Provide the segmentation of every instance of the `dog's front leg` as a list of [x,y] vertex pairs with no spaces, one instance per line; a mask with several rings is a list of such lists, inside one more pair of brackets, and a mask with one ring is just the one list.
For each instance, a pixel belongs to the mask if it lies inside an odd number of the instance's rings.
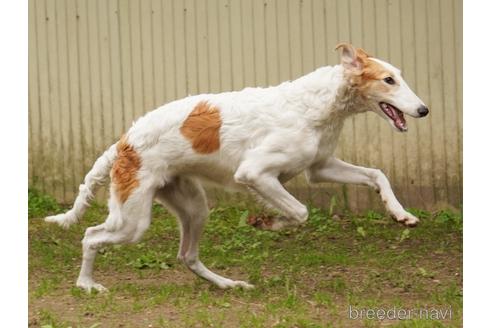
[[414,226],[418,223],[419,219],[406,211],[399,202],[393,192],[387,177],[378,169],[367,168],[353,165],[332,157],[321,163],[314,165],[306,172],[306,176],[309,182],[335,182],[355,184],[362,184],[367,185],[373,188],[379,193],[384,204],[389,213],[399,222],[409,226]]
[[266,170],[260,170],[257,166],[244,164],[238,169],[234,177],[236,182],[242,184],[246,185],[255,193],[274,207],[283,213],[286,217],[275,217],[268,220],[268,224],[262,228],[270,230],[279,230],[285,227],[300,225],[306,221],[308,217],[308,212],[307,208],[288,192],[287,192],[279,181],[276,175]]

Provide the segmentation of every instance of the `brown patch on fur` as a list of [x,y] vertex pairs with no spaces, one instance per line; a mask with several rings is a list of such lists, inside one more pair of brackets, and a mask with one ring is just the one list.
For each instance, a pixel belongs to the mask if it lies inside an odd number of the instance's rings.
[[111,172],[111,179],[116,191],[116,193],[121,203],[124,203],[128,198],[134,189],[140,185],[136,175],[141,167],[141,160],[139,155],[134,149],[132,145],[128,144],[126,136],[123,136],[117,144],[117,157],[113,165]]
[[357,58],[362,64],[362,69],[361,73],[352,77],[352,83],[360,90],[362,94],[367,93],[368,89],[372,92],[385,93],[390,92],[391,88],[390,86],[379,82],[384,78],[389,76],[394,77],[393,74],[376,61],[370,59],[371,56],[366,53],[364,49],[358,48],[356,51]]
[[192,143],[192,147],[197,153],[208,154],[217,151],[220,147],[220,129],[222,122],[219,110],[215,107],[212,106],[205,101],[200,101],[195,107],[183,123],[180,129],[181,133]]

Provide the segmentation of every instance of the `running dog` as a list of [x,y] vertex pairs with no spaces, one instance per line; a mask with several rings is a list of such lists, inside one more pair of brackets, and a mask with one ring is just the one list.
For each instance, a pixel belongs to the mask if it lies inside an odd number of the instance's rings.
[[88,291],[95,289],[101,291],[106,289],[92,279],[93,265],[97,251],[102,245],[137,242],[150,225],[152,201],[156,200],[178,217],[180,225],[180,243],[177,257],[194,273],[222,288],[240,287],[253,288],[248,282],[229,280],[209,270],[199,259],[199,242],[208,214],[208,206],[202,183],[209,181],[229,189],[251,192],[283,214],[261,222],[261,228],[275,230],[302,225],[308,218],[308,209],[284,188],[283,184],[303,171],[309,183],[334,182],[368,185],[378,192],[389,214],[404,225],[413,226],[418,223],[418,218],[407,212],[396,198],[386,177],[380,170],[351,165],[333,156],[345,119],[352,115],[368,111],[374,112],[389,123],[397,132],[407,131],[405,114],[417,118],[426,116],[429,110],[404,81],[399,70],[388,63],[370,56],[364,51],[344,42],[336,47],[341,53],[341,65],[322,67],[298,79],[267,88],[246,88],[241,91],[195,95],[166,104],[138,119],[123,137],[99,157],[81,185],[72,209],[63,214],[47,217],[45,221],[54,222],[66,228],[82,217],[96,189],[110,176],[109,215],[103,224],[87,228],[83,241],[83,261],[76,285]]

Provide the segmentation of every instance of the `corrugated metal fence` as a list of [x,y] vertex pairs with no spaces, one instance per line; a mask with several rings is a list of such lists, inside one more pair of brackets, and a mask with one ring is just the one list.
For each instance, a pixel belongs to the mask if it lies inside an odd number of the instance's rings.
[[[287,0],[174,0],[29,0],[29,181],[67,203],[72,200],[79,184],[97,156],[126,130],[134,119],[164,103],[191,94],[237,90],[247,86],[264,86],[295,78],[320,66],[338,64],[338,54],[332,50],[339,41],[348,41],[401,68],[408,83],[430,107],[432,115],[422,120],[409,120],[409,133],[395,134],[384,121],[372,114],[365,114],[347,121],[338,150],[340,157],[350,162],[380,168],[387,173],[404,205],[431,208],[442,203],[460,205],[462,198],[462,3],[458,0]],[[362,187],[325,186],[306,188],[301,179],[289,186],[302,200],[326,205],[335,191],[356,210],[376,203],[376,195]]]

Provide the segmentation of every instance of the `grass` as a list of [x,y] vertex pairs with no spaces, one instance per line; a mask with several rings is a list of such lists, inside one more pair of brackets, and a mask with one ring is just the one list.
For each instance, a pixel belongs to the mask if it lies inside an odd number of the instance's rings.
[[[180,236],[175,219],[164,209],[154,205],[152,225],[142,241],[136,245],[108,246],[101,250],[96,261],[95,279],[110,288],[107,294],[87,294],[74,286],[81,260],[80,242],[85,228],[103,221],[107,213],[106,207],[95,204],[91,207],[80,224],[67,230],[43,222],[40,217],[64,210],[53,199],[34,190],[29,190],[29,317],[31,327],[270,327],[377,327],[382,325],[400,327],[462,327],[462,214],[447,211],[429,213],[414,209],[410,210],[422,218],[420,225],[412,230],[402,227],[383,214],[372,211],[364,215],[338,214],[335,220],[330,217],[338,211],[335,204],[326,210],[311,208],[308,223],[299,229],[276,232],[259,231],[244,223],[249,214],[261,210],[247,203],[219,204],[213,208],[201,244],[201,260],[213,270],[226,276],[249,281],[257,287],[252,290],[221,290],[194,276],[175,259]],[[348,319],[349,306],[361,309],[418,309],[452,309],[452,319],[436,320],[413,318],[409,320]]]
[[60,212],[61,208],[54,198],[42,193],[38,190],[34,188],[28,188],[28,214],[29,218],[41,217],[49,213]]

